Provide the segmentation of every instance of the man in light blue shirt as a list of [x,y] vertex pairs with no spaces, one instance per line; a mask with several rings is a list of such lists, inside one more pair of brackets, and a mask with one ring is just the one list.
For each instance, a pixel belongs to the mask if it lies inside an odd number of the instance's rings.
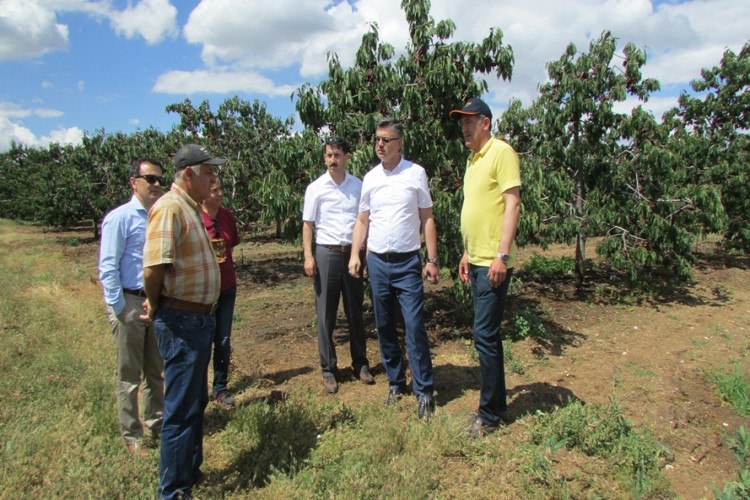
[[[145,297],[143,286],[143,253],[148,211],[162,194],[164,183],[161,164],[156,160],[145,158],[131,163],[129,181],[134,193],[131,200],[111,211],[103,220],[99,264],[99,276],[103,287],[108,319],[115,338],[117,355],[117,404],[120,429],[128,452],[136,456],[145,456],[148,452],[142,448],[144,425],[154,437],[159,435],[164,407],[163,398],[164,390],[163,361],[158,350],[152,323],[139,318],[146,313],[143,304]],[[141,382],[143,382],[143,398],[144,422],[140,420],[138,398]]]

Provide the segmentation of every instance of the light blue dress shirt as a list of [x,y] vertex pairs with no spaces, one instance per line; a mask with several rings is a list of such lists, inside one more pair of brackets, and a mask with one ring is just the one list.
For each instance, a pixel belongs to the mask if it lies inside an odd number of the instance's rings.
[[103,220],[99,261],[99,278],[103,286],[105,303],[113,307],[115,314],[119,314],[125,306],[125,300],[123,294],[123,288],[132,289],[141,289],[143,285],[143,250],[144,246],[148,212],[134,195],[130,201],[112,210]]

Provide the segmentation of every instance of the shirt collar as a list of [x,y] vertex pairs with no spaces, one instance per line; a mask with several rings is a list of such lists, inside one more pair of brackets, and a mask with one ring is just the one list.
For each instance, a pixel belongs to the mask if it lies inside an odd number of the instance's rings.
[[332,178],[330,172],[326,171],[326,182],[327,182],[335,186],[342,186],[348,181],[349,175],[348,171],[346,169],[344,173],[344,178],[341,184],[337,184]]
[[146,209],[141,202],[136,196],[136,194],[132,195],[131,199],[128,203],[128,206],[132,208],[134,210],[142,211],[146,212],[147,210]]
[[198,212],[200,210],[200,206],[193,198],[188,195],[186,191],[181,188],[177,183],[173,183],[171,187],[171,191],[173,191],[177,196],[183,200],[192,208]]
[[472,152],[471,159],[472,160],[483,157],[487,152],[491,146],[495,139],[492,135],[489,139],[481,149],[477,152]]

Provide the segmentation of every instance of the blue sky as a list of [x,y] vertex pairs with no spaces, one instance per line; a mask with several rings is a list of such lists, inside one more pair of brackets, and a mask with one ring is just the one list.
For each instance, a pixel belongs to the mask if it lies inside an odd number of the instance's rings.
[[[230,96],[266,102],[271,113],[280,118],[296,115],[290,96],[299,85],[326,77],[328,51],[337,53],[344,64],[349,64],[369,23],[377,22],[381,38],[402,52],[409,36],[399,0],[275,0],[271,2],[247,0],[0,0],[0,151],[6,151],[11,140],[44,147],[51,141],[75,143],[96,130],[131,132],[151,126],[166,132],[176,121],[176,116],[165,114],[164,107],[189,97],[195,104],[209,98],[213,109]],[[657,78],[664,89],[646,105],[658,116],[675,103],[676,96],[706,67],[716,65],[727,48],[738,52],[750,38],[750,0],[696,0],[674,1],[627,0],[531,0],[524,2],[505,0],[477,0],[473,2],[433,0],[431,14],[436,19],[453,19],[458,27],[453,40],[480,41],[493,26],[501,28],[516,57],[511,83],[489,79],[490,92],[485,98],[498,114],[513,97],[528,104],[535,98],[537,85],[546,78],[545,62],[559,58],[568,43],[573,42],[582,50],[605,29],[611,30],[621,43],[633,42],[649,52],[645,76]]]

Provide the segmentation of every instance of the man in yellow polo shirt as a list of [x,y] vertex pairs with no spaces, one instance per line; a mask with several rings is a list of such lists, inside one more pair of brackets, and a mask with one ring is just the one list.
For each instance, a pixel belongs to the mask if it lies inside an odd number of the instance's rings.
[[516,249],[514,241],[520,210],[520,170],[518,157],[511,146],[491,135],[492,114],[487,104],[477,98],[469,98],[462,109],[450,111],[450,117],[460,117],[463,139],[472,152],[468,159],[464,180],[464,200],[461,215],[461,231],[465,250],[459,265],[459,276],[462,281],[471,283],[474,307],[473,339],[479,357],[481,378],[479,407],[472,425],[466,431],[473,437],[483,436],[497,429],[507,410],[501,327],[502,317],[515,260]]

